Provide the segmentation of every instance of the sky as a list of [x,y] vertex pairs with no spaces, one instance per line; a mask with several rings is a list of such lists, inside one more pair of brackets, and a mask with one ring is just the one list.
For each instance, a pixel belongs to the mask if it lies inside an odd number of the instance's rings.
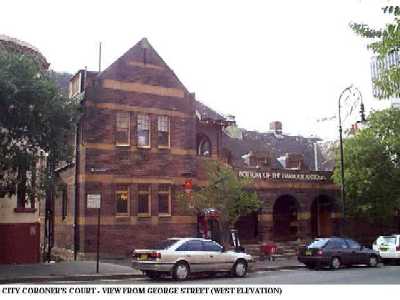
[[[355,35],[349,27],[349,22],[360,22],[379,27],[390,20],[382,14],[380,8],[384,5],[395,5],[397,1],[383,0],[317,0],[267,1],[245,0],[241,1],[207,0],[196,1],[184,0],[113,1],[39,0],[34,1],[6,0],[1,3],[0,33],[28,42],[38,48],[50,63],[53,70],[74,73],[85,66],[90,70],[98,70],[98,46],[102,42],[102,70],[108,66],[145,36],[160,55],[174,71],[190,92],[196,93],[196,98],[221,113],[235,115],[238,126],[249,130],[268,131],[270,121],[282,121],[284,133],[295,135],[318,136],[324,139],[338,139],[338,119],[322,122],[317,121],[337,115],[339,96],[344,89],[352,84],[360,90],[367,112],[385,107],[389,104],[372,98],[370,60],[373,53],[366,49],[367,41]],[[354,113],[344,121],[344,129],[359,117]],[[356,99],[349,98],[350,103]]]

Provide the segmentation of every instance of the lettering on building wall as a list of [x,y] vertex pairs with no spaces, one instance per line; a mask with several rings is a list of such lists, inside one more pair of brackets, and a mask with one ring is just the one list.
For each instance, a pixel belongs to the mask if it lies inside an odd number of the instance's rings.
[[253,179],[266,180],[282,180],[305,181],[324,181],[328,180],[327,176],[321,174],[309,173],[300,173],[278,172],[259,172],[242,170],[238,172],[239,177],[244,177]]

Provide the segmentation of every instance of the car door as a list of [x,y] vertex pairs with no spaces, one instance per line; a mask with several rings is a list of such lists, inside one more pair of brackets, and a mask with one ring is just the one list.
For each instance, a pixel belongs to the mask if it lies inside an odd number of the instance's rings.
[[175,250],[177,255],[177,259],[183,259],[188,262],[191,272],[200,272],[205,271],[205,264],[204,266],[205,257],[201,240],[189,240],[184,243]]
[[217,243],[213,241],[203,241],[203,250],[205,253],[207,257],[209,263],[207,265],[208,271],[225,271],[230,270],[231,266],[232,268],[233,262],[231,256],[223,251],[223,247]]
[[336,256],[340,258],[342,264],[345,265],[349,265],[352,263],[351,260],[351,250],[350,250],[348,245],[345,241],[344,239],[338,238],[333,240],[334,245],[334,249],[332,255],[332,256]]
[[350,258],[351,264],[364,264],[368,263],[368,259],[369,257],[367,252],[362,250],[362,249],[361,245],[357,242],[353,240],[349,239],[346,239],[346,243],[348,244],[350,251]]

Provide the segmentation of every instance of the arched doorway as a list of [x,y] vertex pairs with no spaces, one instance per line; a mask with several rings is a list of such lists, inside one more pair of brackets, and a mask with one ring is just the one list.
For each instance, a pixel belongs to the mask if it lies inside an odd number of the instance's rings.
[[245,216],[240,216],[237,222],[236,221],[235,227],[238,231],[238,235],[241,242],[244,243],[250,244],[251,243],[256,243],[258,240],[258,218],[259,212],[255,211]]
[[284,241],[297,240],[298,223],[297,225],[298,202],[293,196],[285,195],[278,198],[275,202],[273,209],[273,232],[274,240],[279,241]]
[[333,235],[333,224],[331,215],[333,211],[333,200],[329,197],[325,195],[321,195],[315,198],[311,206],[311,231],[312,237],[325,237]]

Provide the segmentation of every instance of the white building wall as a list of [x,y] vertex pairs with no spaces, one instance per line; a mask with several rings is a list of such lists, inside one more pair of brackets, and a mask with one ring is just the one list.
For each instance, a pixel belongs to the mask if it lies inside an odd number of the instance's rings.
[[[0,224],[21,223],[34,223],[39,222],[39,208],[34,212],[15,212],[15,208],[17,207],[17,202],[16,195],[12,195],[11,197],[5,196],[4,198],[0,198]],[[36,203],[37,207],[39,206],[39,203]]]

